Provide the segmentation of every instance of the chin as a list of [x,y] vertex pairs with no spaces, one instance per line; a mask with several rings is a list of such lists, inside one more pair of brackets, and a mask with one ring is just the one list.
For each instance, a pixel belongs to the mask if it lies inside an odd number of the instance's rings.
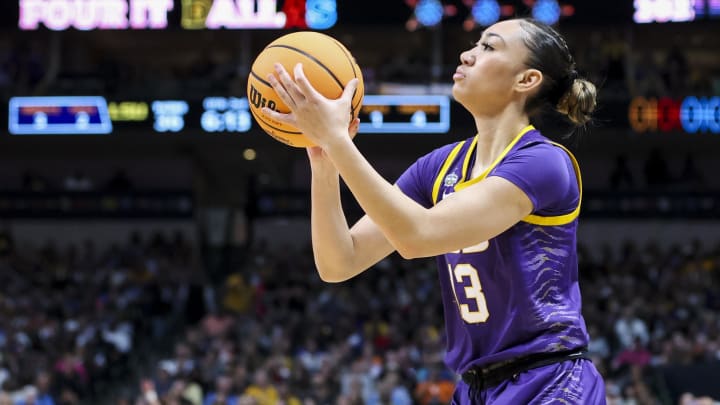
[[452,87],[452,98],[466,109],[468,109],[468,103],[467,105],[468,97],[468,96],[466,92],[462,91],[462,89],[458,89],[457,85],[456,85]]
[[458,102],[462,104],[462,102],[464,94],[458,86],[456,82],[452,87],[451,92],[453,99]]

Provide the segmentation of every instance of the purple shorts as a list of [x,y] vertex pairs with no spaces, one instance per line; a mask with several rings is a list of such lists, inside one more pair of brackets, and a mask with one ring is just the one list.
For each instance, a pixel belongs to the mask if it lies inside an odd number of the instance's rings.
[[591,361],[584,359],[578,359],[549,365],[529,370],[518,375],[517,380],[508,380],[495,387],[478,392],[471,392],[470,387],[462,381],[459,382],[454,393],[452,405],[540,405],[547,404],[570,405],[605,405],[606,401],[604,381]]

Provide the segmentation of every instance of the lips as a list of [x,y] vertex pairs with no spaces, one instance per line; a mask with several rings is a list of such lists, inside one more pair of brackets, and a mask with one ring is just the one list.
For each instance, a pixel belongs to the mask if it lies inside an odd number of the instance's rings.
[[465,74],[462,72],[460,68],[459,67],[453,75],[453,80],[460,80],[464,78],[465,78]]

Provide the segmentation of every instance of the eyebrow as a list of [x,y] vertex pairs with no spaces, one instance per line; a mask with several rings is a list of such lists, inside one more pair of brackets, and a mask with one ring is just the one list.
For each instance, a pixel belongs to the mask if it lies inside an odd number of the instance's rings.
[[500,39],[504,44],[505,42],[504,38],[500,35],[492,32],[488,32],[484,31],[481,35],[481,39],[483,35],[484,36],[491,37],[496,37]]

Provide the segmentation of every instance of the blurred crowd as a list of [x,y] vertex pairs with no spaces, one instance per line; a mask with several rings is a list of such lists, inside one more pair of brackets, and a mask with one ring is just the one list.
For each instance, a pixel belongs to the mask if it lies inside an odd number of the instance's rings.
[[[316,275],[310,253],[271,253],[258,248],[249,254],[249,262],[242,270],[230,275],[217,291],[216,299],[200,322],[188,329],[174,347],[174,354],[158,362],[154,370],[141,382],[138,396],[126,398],[123,403],[139,405],[336,404],[448,404],[457,379],[443,366],[444,346],[443,324],[435,264],[432,260],[405,261],[396,256],[389,257],[359,277],[341,284],[323,284]],[[652,244],[643,247],[627,244],[622,252],[580,250],[584,312],[591,338],[589,350],[597,367],[606,378],[608,403],[616,405],[672,404],[661,370],[664,366],[719,362],[720,354],[720,247],[708,252],[697,242],[664,250]]]
[[67,405],[95,403],[110,392],[115,384],[129,377],[139,359],[149,348],[147,343],[166,337],[171,330],[173,318],[185,318],[183,303],[188,301],[193,251],[180,234],[170,238],[160,234],[145,242],[136,234],[128,244],[98,251],[91,240],[80,247],[72,245],[62,250],[51,242],[41,247],[15,246],[9,234],[2,232],[0,236],[0,394],[0,405]]
[[[98,252],[91,241],[81,247],[57,248],[51,243],[37,249],[16,247],[8,234],[0,233],[0,314],[0,405],[66,405],[111,403],[115,405],[205,405],[444,404],[449,402],[457,377],[443,366],[445,344],[435,262],[427,259],[406,261],[393,254],[360,276],[340,284],[323,283],[317,276],[310,252],[259,246],[242,253],[242,263],[217,286],[203,285],[192,247],[179,235],[158,235],[145,241],[137,234],[126,244]],[[591,338],[589,349],[594,362],[606,379],[608,403],[618,405],[669,404],[679,394],[668,387],[668,372],[687,366],[712,364],[720,377],[720,247],[706,246],[697,241],[664,249],[651,243],[641,247],[628,243],[619,251],[598,247],[578,247],[585,318]],[[678,403],[714,403],[686,392]]]

